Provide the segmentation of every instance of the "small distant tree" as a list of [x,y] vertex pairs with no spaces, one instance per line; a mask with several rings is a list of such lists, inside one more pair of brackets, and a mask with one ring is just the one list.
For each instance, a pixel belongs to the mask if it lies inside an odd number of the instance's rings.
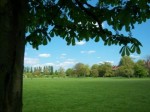
[[116,72],[116,75],[119,76],[128,77],[129,78],[134,76],[134,61],[128,56],[123,56],[120,61],[119,64],[119,68]]
[[54,73],[56,75],[58,75],[58,71],[56,69]]
[[49,68],[48,66],[44,66],[43,69],[43,74],[46,75],[50,75]]
[[80,77],[85,77],[90,75],[90,70],[88,65],[84,65],[83,63],[77,63],[74,67],[74,71],[77,76]]
[[112,71],[112,67],[111,63],[107,62],[106,62],[103,64],[99,65],[99,76],[101,77],[108,76],[108,72],[110,77],[111,76],[114,75],[110,73],[114,73]]
[[134,76],[134,70],[133,69],[126,66],[121,66],[117,69],[116,74],[118,76],[128,77],[129,78]]
[[113,71],[111,70],[113,69],[109,69],[109,71],[108,69],[104,75],[106,77],[111,77],[115,76]]
[[84,74],[85,72],[84,76],[89,77],[90,75],[90,69],[88,65],[84,65],[84,69],[83,67],[84,71]]
[[98,77],[99,75],[98,69],[91,69],[91,76],[94,77]]
[[40,77],[41,73],[39,67],[35,67],[34,70],[34,72],[32,73],[34,77]]
[[58,75],[62,77],[65,77],[66,73],[65,75],[65,71],[63,67],[60,67],[58,70]]
[[94,77],[98,77],[99,75],[99,65],[95,64],[93,66],[92,64],[91,71],[91,76]]
[[50,66],[50,74],[53,75],[54,69],[53,71],[53,66]]
[[31,70],[30,73],[33,73],[33,68],[31,66]]
[[33,74],[31,73],[26,73],[25,76],[27,78],[33,78]]
[[74,70],[72,68],[68,68],[66,71],[66,75],[70,77],[74,77]]
[[134,61],[128,56],[123,56],[120,61],[119,64],[119,66],[125,66],[129,68],[133,68],[134,66]]

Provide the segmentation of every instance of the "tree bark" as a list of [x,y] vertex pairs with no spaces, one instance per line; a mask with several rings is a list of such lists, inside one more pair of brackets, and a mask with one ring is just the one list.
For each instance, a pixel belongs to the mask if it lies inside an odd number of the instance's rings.
[[23,72],[24,58],[25,38],[25,14],[26,16],[25,10],[26,4],[26,0],[0,0],[0,112],[22,112],[22,96]]

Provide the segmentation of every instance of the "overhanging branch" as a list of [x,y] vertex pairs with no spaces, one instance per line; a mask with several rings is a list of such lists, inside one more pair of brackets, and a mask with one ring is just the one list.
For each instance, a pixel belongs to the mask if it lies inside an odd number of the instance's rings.
[[[97,22],[101,31],[103,31],[102,24],[101,26],[102,23],[103,22],[99,20],[95,14],[94,14],[90,11],[86,9],[83,5],[84,4],[79,1],[79,0],[75,0],[78,5],[81,9],[83,11],[89,16]],[[87,3],[85,3],[88,7],[92,8],[96,8],[92,6]]]

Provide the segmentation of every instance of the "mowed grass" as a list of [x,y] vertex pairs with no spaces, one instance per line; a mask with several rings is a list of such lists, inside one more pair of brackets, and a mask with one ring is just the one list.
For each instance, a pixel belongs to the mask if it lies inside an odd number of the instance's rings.
[[56,78],[50,79],[52,78],[43,78],[39,79],[34,78],[36,79],[24,79],[24,92],[23,99],[24,97],[23,104],[24,102],[23,108],[23,112],[150,112],[150,79],[128,79],[106,78]]

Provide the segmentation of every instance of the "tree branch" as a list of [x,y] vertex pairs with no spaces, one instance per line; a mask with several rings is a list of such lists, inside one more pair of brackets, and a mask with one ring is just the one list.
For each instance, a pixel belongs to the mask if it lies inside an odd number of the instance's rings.
[[[83,5],[79,0],[75,0],[78,5],[81,9],[82,10],[89,16],[97,22],[101,31],[103,31],[102,24],[101,26],[102,22],[97,18],[97,16],[90,11],[86,9]],[[87,3],[85,3],[88,7],[92,8],[96,8],[92,6]]]

